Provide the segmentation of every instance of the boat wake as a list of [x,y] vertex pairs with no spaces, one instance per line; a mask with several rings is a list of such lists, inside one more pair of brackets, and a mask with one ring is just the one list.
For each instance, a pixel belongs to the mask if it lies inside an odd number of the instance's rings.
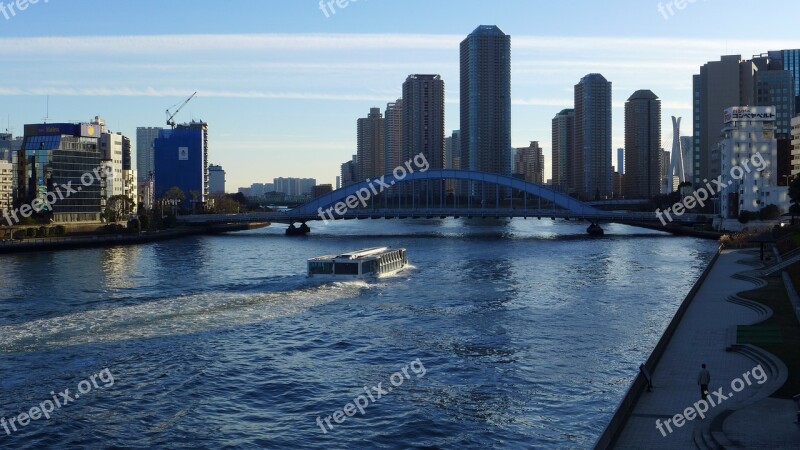
[[368,284],[360,281],[349,281],[306,286],[293,291],[258,293],[211,292],[161,299],[135,305],[85,311],[67,315],[0,327],[0,352],[17,352],[38,351],[75,345],[102,343],[136,339],[187,334],[256,323],[303,313],[311,308],[341,299],[357,297]]

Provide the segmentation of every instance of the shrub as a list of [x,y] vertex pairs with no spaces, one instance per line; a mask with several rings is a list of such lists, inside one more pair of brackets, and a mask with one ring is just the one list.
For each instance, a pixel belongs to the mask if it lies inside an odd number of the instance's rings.
[[749,222],[749,221],[753,219],[753,214],[749,211],[744,210],[746,211],[741,211],[739,215],[738,220],[740,223],[745,224]]
[[36,229],[34,228],[27,228],[25,231],[25,233],[26,237],[31,238],[35,238],[37,233]]
[[66,234],[66,227],[62,225],[58,225],[53,228],[53,234],[56,236],[65,236]]
[[37,229],[36,234],[37,237],[47,237],[48,235],[48,228],[43,226],[42,226]]
[[139,219],[141,230],[147,230],[149,229],[150,221],[150,217],[145,214],[141,214],[143,215],[139,215]]
[[781,213],[780,209],[777,205],[771,204],[763,208],[759,213],[759,220],[773,220],[779,218]]

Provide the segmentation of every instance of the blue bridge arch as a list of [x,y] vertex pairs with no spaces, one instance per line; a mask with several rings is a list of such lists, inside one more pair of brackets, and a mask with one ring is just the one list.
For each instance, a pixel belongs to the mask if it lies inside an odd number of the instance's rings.
[[289,211],[290,215],[298,217],[306,217],[318,214],[320,210],[324,211],[364,190],[372,197],[375,191],[385,190],[387,186],[393,187],[418,181],[439,180],[446,179],[487,183],[524,192],[548,201],[577,216],[601,216],[603,212],[566,194],[559,192],[547,187],[508,176],[477,171],[453,169],[430,169],[426,171],[416,171],[403,177],[397,177],[393,174],[388,174],[377,179],[364,181],[347,186],[322,196]]

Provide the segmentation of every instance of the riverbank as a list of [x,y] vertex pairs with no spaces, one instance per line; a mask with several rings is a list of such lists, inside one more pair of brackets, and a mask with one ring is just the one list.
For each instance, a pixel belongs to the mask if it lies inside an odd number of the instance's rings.
[[[721,250],[689,293],[644,366],[646,370],[638,374],[595,448],[648,448],[652,449],[742,447],[786,448],[800,441],[800,430],[795,423],[794,402],[776,394],[786,383],[788,376],[787,365],[775,355],[754,344],[763,343],[764,333],[759,334],[760,342],[748,341],[750,335],[742,331],[759,327],[773,315],[773,309],[741,293],[769,285],[757,276],[756,268],[760,267],[758,252],[751,250]],[[715,395],[708,397],[720,403],[708,408],[701,419],[691,408],[699,402],[699,388],[696,382],[701,364],[707,364],[712,375],[709,390],[721,392],[725,400]],[[741,387],[734,382],[752,373],[758,366],[763,372],[764,380]],[[652,390],[648,390],[648,375],[652,383]]]
[[8,240],[0,243],[0,254],[45,251],[64,250],[123,245],[134,245],[181,238],[187,236],[215,234],[262,228],[271,225],[267,223],[255,223],[253,224],[222,224],[202,226],[189,226],[152,232],[143,232],[139,234],[127,234],[123,233],[102,235],[69,236],[50,238],[35,238],[23,240]]

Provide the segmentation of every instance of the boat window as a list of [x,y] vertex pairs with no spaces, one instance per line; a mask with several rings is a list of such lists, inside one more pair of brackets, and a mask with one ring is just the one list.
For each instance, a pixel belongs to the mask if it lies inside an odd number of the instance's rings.
[[335,274],[348,275],[359,275],[359,263],[345,263],[337,262],[334,267]]
[[333,274],[333,262],[309,262],[309,273],[312,275],[324,274],[326,275]]

